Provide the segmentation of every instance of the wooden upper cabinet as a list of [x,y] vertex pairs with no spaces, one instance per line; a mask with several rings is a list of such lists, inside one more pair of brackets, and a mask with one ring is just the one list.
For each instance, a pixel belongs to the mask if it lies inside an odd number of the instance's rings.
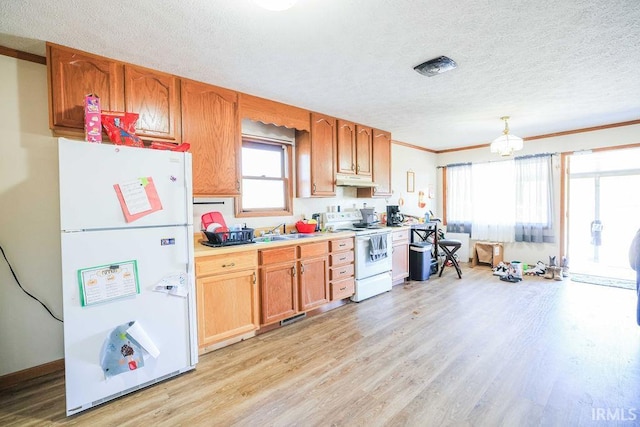
[[183,140],[191,145],[191,151],[193,159],[193,194],[204,196],[233,196],[239,194],[241,173],[240,156],[241,144],[237,97],[237,92],[210,85],[182,79],[181,84],[182,126]]
[[336,148],[336,119],[322,114],[311,113],[311,132],[301,131],[296,132],[296,152],[297,160],[296,165],[297,197],[324,197],[335,196],[335,190]]
[[312,113],[311,118],[311,172],[312,194],[318,196],[335,196],[335,181],[334,177],[335,173],[336,153],[336,119],[328,116]]
[[179,91],[179,79],[175,76],[131,65],[124,65],[125,82],[124,87],[125,111],[139,113],[136,129],[136,134],[145,138],[180,142],[181,138],[181,125]]
[[372,128],[355,124],[351,122],[343,120],[337,120],[337,161],[338,173],[368,176],[372,176],[372,143],[373,133]]
[[246,118],[267,124],[273,124],[277,126],[283,126],[292,129],[310,131],[310,115],[309,111],[293,106],[246,94],[241,93],[239,96],[240,101],[240,114],[242,119]]
[[172,142],[181,142],[181,129],[179,91],[179,79],[175,76],[119,62],[114,60],[47,43],[47,54],[50,96],[50,128],[60,132],[80,135],[84,133],[84,96],[92,93],[99,96],[102,111],[124,111],[140,114],[136,126],[136,134],[145,139],[162,140]]
[[372,174],[372,153],[373,129],[365,126],[357,125],[356,128],[356,174],[360,175],[371,176]]
[[388,197],[392,195],[391,182],[391,135],[389,132],[373,129],[372,152],[373,157],[372,164],[372,178],[377,187],[373,188],[357,188],[358,197]]
[[337,157],[338,173],[349,174],[356,174],[356,125],[351,122],[343,120],[337,120]]
[[124,111],[124,86],[123,65],[114,61],[101,57],[51,44],[47,44],[47,58],[50,99],[50,128],[56,130],[76,130],[84,133],[84,97],[88,94],[94,94],[99,96],[102,110]]

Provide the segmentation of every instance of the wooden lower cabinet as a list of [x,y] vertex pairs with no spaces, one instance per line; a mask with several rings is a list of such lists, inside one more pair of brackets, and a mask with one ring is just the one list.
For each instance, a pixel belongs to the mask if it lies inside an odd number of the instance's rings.
[[330,241],[330,295],[331,301],[334,301],[347,298],[351,296],[355,293],[355,283],[354,274],[355,270],[354,259],[354,237],[338,239]]
[[260,272],[262,317],[261,324],[270,324],[285,319],[294,315],[298,312],[296,275],[296,261],[288,263],[262,266]]
[[260,251],[260,283],[262,315],[261,320],[263,325],[271,324],[288,318],[300,313],[316,308],[329,302],[328,261],[328,244],[326,241],[301,245],[294,245]]
[[250,251],[243,253],[196,258],[196,289],[198,328],[198,343],[201,351],[207,347],[222,341],[257,330],[260,326],[259,317],[259,299],[257,279],[257,251]]
[[329,283],[327,275],[328,269],[328,258],[326,255],[322,257],[304,260],[299,262],[300,268],[299,278],[300,290],[299,300],[300,302],[300,311],[307,311],[316,308],[329,302]]
[[392,278],[393,284],[403,283],[405,278],[409,277],[409,253],[410,233],[410,229],[403,229],[392,232]]

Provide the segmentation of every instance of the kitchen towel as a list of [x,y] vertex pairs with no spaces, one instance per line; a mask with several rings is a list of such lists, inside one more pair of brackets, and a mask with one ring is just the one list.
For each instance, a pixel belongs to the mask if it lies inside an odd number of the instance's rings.
[[378,235],[373,235],[369,236],[370,240],[370,258],[373,262],[387,257],[387,240],[385,234],[380,234]]

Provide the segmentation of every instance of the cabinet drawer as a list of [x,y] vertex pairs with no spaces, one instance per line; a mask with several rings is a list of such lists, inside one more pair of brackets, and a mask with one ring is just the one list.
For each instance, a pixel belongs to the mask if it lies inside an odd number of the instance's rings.
[[331,284],[331,300],[333,301],[343,299],[352,296],[355,292],[355,282],[353,278],[348,279],[339,281]]
[[195,263],[195,272],[198,277],[207,275],[237,271],[245,269],[254,268],[257,266],[257,251],[249,251],[245,252],[242,252],[230,254],[222,254],[196,258]]
[[330,269],[330,280],[334,281],[344,279],[350,277],[354,275],[354,264],[342,265],[344,266],[335,267]]
[[314,257],[315,256],[326,255],[328,252],[328,245],[326,241],[322,241],[324,242],[312,243],[299,246],[299,254],[300,258]]
[[296,246],[294,245],[265,250],[261,250],[259,259],[260,265],[295,261],[296,257]]
[[350,237],[351,238],[339,239],[330,241],[330,251],[333,252],[341,251],[351,249],[354,247],[354,239]]
[[409,240],[410,236],[410,230],[406,229],[408,230],[404,230],[394,231],[392,234],[392,242],[407,241]]
[[332,253],[330,256],[330,266],[337,266],[352,263],[354,260],[354,253],[352,250],[347,252]]

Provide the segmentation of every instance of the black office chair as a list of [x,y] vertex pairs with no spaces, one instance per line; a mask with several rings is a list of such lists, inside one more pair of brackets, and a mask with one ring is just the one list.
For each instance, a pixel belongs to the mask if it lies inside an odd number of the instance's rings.
[[445,259],[440,270],[439,277],[441,277],[444,270],[447,265],[447,261],[450,261],[455,268],[459,278],[461,278],[461,270],[456,258],[454,255],[460,248],[462,244],[460,240],[450,239],[442,239],[437,242],[439,248],[443,251],[445,255]]

